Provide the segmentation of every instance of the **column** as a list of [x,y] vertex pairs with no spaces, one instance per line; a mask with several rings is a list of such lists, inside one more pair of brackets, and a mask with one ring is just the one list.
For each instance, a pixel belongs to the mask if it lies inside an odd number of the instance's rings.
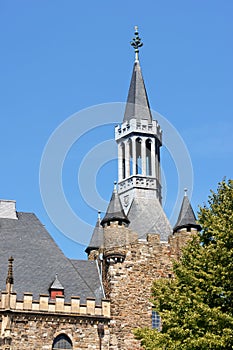
[[126,174],[126,178],[130,177],[130,155],[129,146],[129,142],[128,139],[125,143],[125,164]]
[[119,143],[118,146],[118,181],[120,182],[123,178],[123,153],[122,144]]
[[154,137],[151,141],[151,161],[152,173],[152,177],[156,177],[156,164],[155,151],[156,153],[155,146],[155,140]]

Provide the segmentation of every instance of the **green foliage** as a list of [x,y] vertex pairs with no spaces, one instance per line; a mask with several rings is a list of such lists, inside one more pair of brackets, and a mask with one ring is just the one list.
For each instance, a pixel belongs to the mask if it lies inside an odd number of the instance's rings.
[[158,280],[154,282],[152,293],[154,308],[160,314],[162,321],[162,330],[141,329],[135,332],[137,338],[141,340],[144,347],[148,350],[164,349],[169,350],[177,349],[184,350],[203,350],[212,349],[216,350],[233,349],[233,180],[220,182],[216,194],[212,190],[209,200],[209,207],[205,206],[199,210],[199,222],[202,227],[202,232],[192,238],[183,251],[181,262],[174,262],[174,278],[169,280]]

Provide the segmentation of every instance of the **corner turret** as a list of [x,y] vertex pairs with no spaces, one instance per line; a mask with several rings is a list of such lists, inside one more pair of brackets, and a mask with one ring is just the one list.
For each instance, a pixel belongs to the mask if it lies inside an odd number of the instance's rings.
[[194,230],[195,231],[199,231],[201,230],[201,226],[197,223],[195,215],[187,195],[187,189],[184,189],[185,193],[183,199],[183,200],[178,218],[173,230],[174,233],[182,231],[190,232]]
[[118,183],[114,182],[114,188],[111,199],[109,204],[105,215],[101,222],[101,224],[104,228],[107,224],[108,226],[113,222],[117,222],[118,224],[119,225],[123,225],[122,224],[126,226],[128,225],[130,221],[129,220],[125,214],[121,204],[119,196],[117,192],[116,184]]
[[103,248],[103,228],[101,225],[101,219],[100,215],[101,213],[102,212],[98,211],[98,216],[96,224],[89,244],[85,251],[88,255],[88,259],[91,260],[93,260],[97,258],[99,254],[99,250],[102,246]]

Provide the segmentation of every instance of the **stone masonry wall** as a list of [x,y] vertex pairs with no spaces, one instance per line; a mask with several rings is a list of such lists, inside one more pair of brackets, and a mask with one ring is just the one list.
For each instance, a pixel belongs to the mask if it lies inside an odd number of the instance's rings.
[[[99,350],[99,339],[97,329],[97,321],[93,319],[74,317],[45,315],[18,313],[5,313],[2,317],[4,323],[4,318],[11,317],[11,323],[10,329],[11,345],[8,346],[4,345],[0,345],[0,349],[21,350],[52,350],[53,339],[60,334],[66,334],[71,339],[73,346],[73,350]],[[102,342],[102,350],[109,350],[109,337],[108,322],[105,322],[105,335]]]
[[[170,248],[169,244],[161,243],[158,235],[148,235],[147,241],[138,241],[129,244],[124,247],[119,247],[120,252],[125,251],[126,254],[124,262],[115,264],[105,265],[105,271],[104,282],[107,287],[106,289],[107,295],[111,302],[111,318],[112,316],[110,331],[110,350],[137,350],[141,349],[139,341],[135,340],[133,333],[133,329],[140,327],[151,327],[151,319],[152,305],[150,301],[151,295],[151,289],[153,281],[158,278],[169,278],[172,266],[170,256]],[[115,251],[117,254],[117,247]]]

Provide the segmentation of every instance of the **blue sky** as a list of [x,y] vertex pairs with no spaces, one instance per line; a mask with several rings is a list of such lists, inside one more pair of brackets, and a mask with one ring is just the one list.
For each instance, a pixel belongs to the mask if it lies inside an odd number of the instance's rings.
[[[195,210],[207,200],[210,189],[216,189],[217,183],[225,177],[232,178],[233,93],[233,47],[232,43],[233,25],[232,19],[233,2],[229,0],[219,1],[209,0],[143,1],[109,1],[9,0],[0,2],[1,61],[0,68],[0,90],[1,140],[0,197],[6,199],[16,199],[18,211],[35,212],[62,249],[69,257],[84,258],[83,247],[69,239],[54,226],[46,212],[41,199],[39,183],[39,168],[44,147],[55,129],[71,115],[86,108],[105,103],[122,102],[126,100],[133,65],[134,55],[129,43],[133,36],[133,25],[138,25],[144,45],[140,53],[140,59],[151,107],[167,118],[183,139],[190,153],[194,174],[192,203]],[[91,149],[104,141],[114,137],[113,124],[94,130],[74,144],[67,155],[62,174],[63,186],[67,201],[81,219],[91,225],[95,225],[97,208],[89,207],[82,198],[77,177],[80,162]],[[103,165],[96,175],[97,192],[107,201],[110,197],[113,182],[117,177],[116,159]],[[166,211],[169,216],[176,197],[178,179],[168,153],[164,149],[162,162],[167,185]],[[85,234],[90,235],[90,226]]]

